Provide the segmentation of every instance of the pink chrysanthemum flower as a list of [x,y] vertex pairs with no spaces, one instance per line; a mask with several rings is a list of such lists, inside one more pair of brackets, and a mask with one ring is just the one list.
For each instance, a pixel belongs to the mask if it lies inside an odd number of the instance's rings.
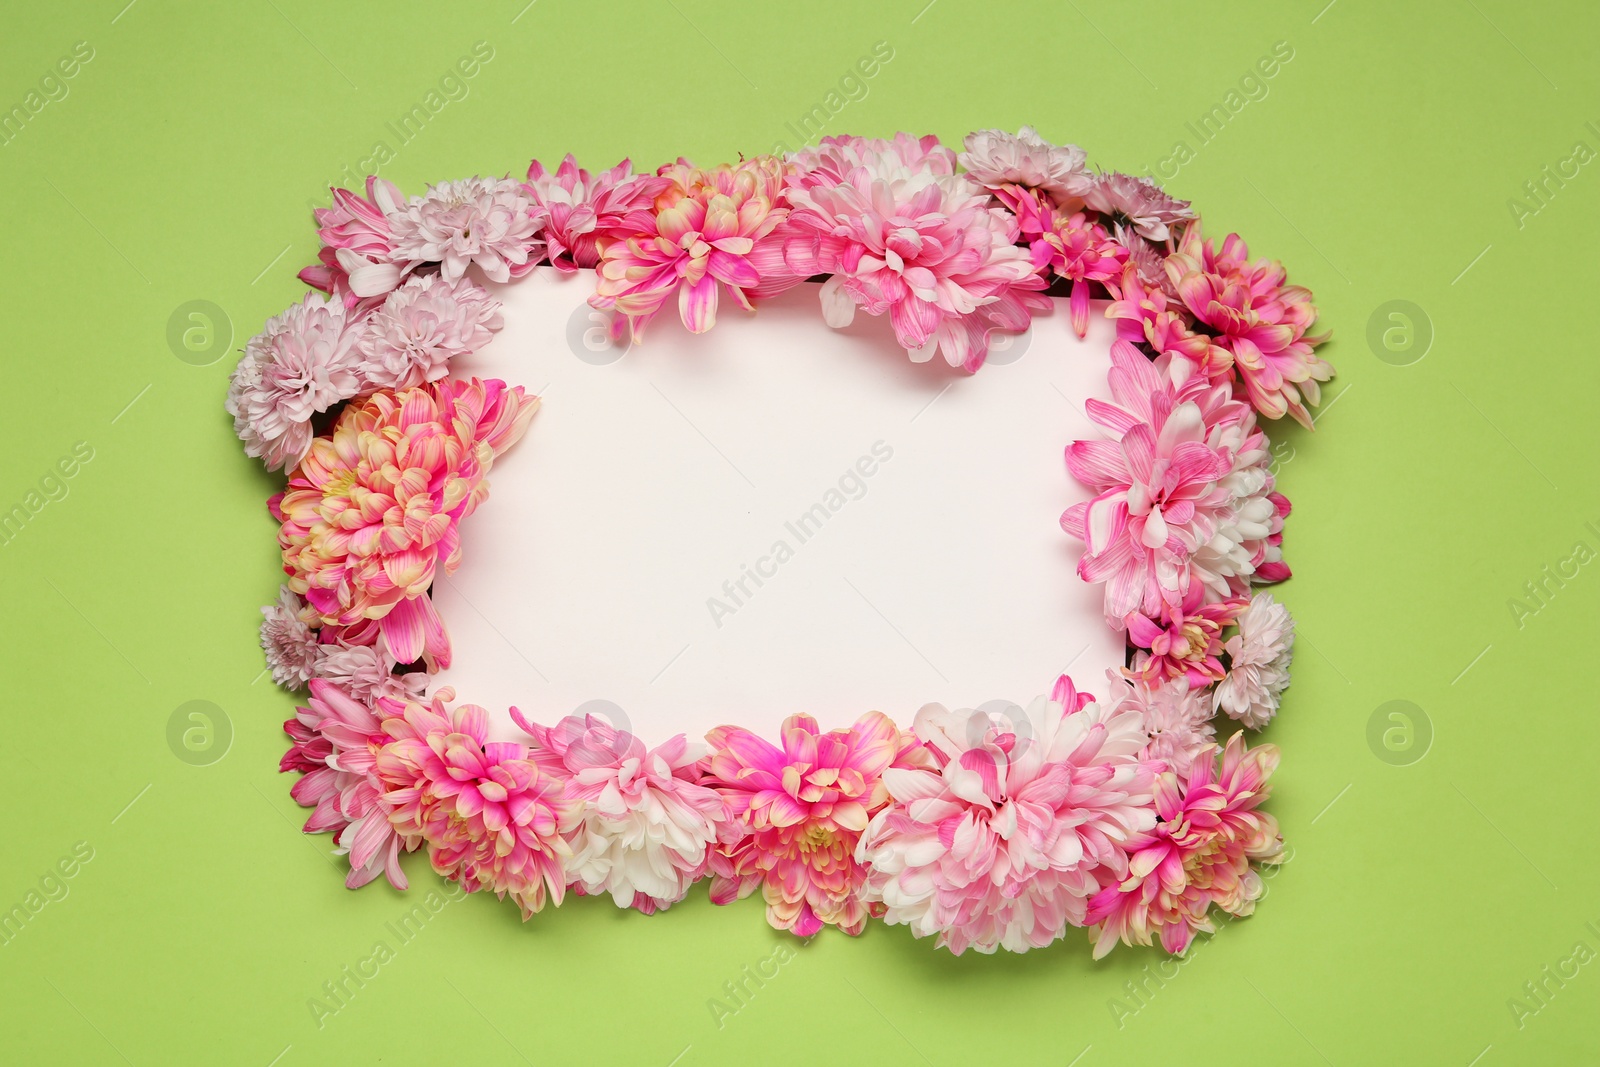
[[281,588],[278,601],[261,609],[263,620],[260,630],[260,640],[274,683],[288,689],[299,689],[310,680],[321,657],[317,636],[302,616],[308,613],[302,600],[286,586]]
[[1233,372],[1253,406],[1267,418],[1280,418],[1287,412],[1308,429],[1313,426],[1305,404],[1317,405],[1320,398],[1319,384],[1332,378],[1333,368],[1313,351],[1327,337],[1306,335],[1318,316],[1308,289],[1285,284],[1286,274],[1279,262],[1263,259],[1250,263],[1248,248],[1238,234],[1230,234],[1219,248],[1194,225],[1187,229],[1177,251],[1167,258],[1166,267],[1174,288],[1195,318],[1218,335],[1217,342],[1233,354]]
[[840,135],[822,138],[818,145],[803,149],[787,157],[791,167],[787,181],[791,188],[816,188],[844,184],[855,169],[864,167],[878,180],[923,182],[932,178],[953,176],[956,172],[956,155],[933,135],[916,136],[900,131],[890,139]]
[[670,179],[632,173],[631,162],[626,159],[596,176],[578,167],[575,157],[569,153],[552,175],[537,159],[531,162],[524,187],[538,211],[545,216],[543,232],[549,264],[565,272],[599,265],[601,243],[639,232],[645,224],[643,215],[651,211],[654,198],[672,184]]
[[323,246],[319,253],[319,263],[304,268],[298,275],[306,284],[338,298],[351,309],[394,290],[415,263],[396,259],[389,218],[404,209],[405,198],[393,184],[369,175],[364,198],[346,189],[333,188],[331,207],[313,210]]
[[396,390],[419,386],[446,377],[450,359],[469,354],[487,344],[503,324],[499,302],[490,298],[485,290],[464,277],[452,282],[439,273],[413,277],[390,295],[369,318],[360,344],[362,360],[360,371],[367,388]]
[[445,279],[452,281],[462,276],[468,265],[476,265],[489,279],[502,283],[528,273],[545,254],[541,231],[545,219],[521,184],[511,178],[474,178],[431,185],[423,196],[411,198],[403,208],[388,217],[393,236],[393,254],[397,259],[439,263]]
[[1026,251],[1016,246],[1017,221],[978,184],[954,171],[954,155],[934,140],[902,137],[893,142],[831,139],[812,154],[800,153],[789,183],[791,210],[784,249],[785,262],[796,277],[833,274],[820,291],[825,321],[837,328],[850,324],[858,307],[873,316],[888,314],[898,340],[914,361],[927,361],[937,349],[950,365],[974,371],[986,360],[989,334],[996,329],[1020,333],[1049,301],[1037,292],[1046,286]]
[[909,925],[915,937],[933,935],[955,955],[970,948],[989,954],[1001,946],[1015,953],[1046,946],[1085,921],[1087,900],[1106,882],[1122,878],[1127,873],[1126,843],[1155,826],[1151,789],[1160,764],[1140,761],[1147,739],[1137,712],[1114,713],[1099,705],[1080,702],[1068,683],[1059,700],[1041,697],[1015,722],[1002,715],[926,706],[916,715],[913,733],[933,753],[934,769],[889,769],[884,777],[893,801],[872,820],[857,849],[857,860],[869,868],[865,896],[882,907],[886,922]]
[[1215,707],[1252,729],[1261,729],[1276,715],[1282,692],[1289,686],[1289,670],[1294,640],[1294,623],[1286,608],[1266,592],[1256,594],[1236,620],[1238,631],[1223,644],[1229,659],[1227,676],[1217,685],[1214,695]]
[[1197,932],[1215,932],[1208,913],[1213,904],[1236,917],[1250,914],[1263,891],[1263,881],[1251,865],[1279,863],[1283,846],[1275,818],[1257,809],[1271,794],[1267,782],[1280,759],[1276,746],[1266,745],[1247,751],[1241,734],[1233,735],[1217,760],[1208,755],[1196,761],[1186,778],[1169,771],[1159,776],[1154,789],[1159,822],[1128,844],[1129,864],[1127,876],[1110,882],[1090,900],[1088,921],[1097,928],[1091,931],[1095,959],[1104,956],[1119,939],[1128,944],[1148,945],[1158,936],[1165,951],[1175,954],[1184,952]]
[[1151,179],[1115,172],[1097,175],[1085,198],[1087,207],[1110,219],[1125,220],[1139,236],[1154,242],[1168,242],[1177,226],[1196,219],[1189,202],[1172,197]]
[[648,915],[682,900],[692,884],[706,873],[713,847],[729,831],[727,807],[719,793],[699,783],[700,746],[691,746],[681,734],[650,750],[640,739],[595,717],[568,716],[551,728],[529,723],[513,708],[512,716],[534,739],[533,758],[541,764],[550,763],[567,782],[567,797],[580,805],[580,823],[568,836],[574,852],[567,865],[570,882],[584,895],[609,894],[619,907],[634,907]]
[[1221,600],[1245,591],[1254,565],[1268,557],[1275,508],[1264,438],[1247,403],[1231,398],[1227,388],[1196,375],[1176,385],[1163,362],[1151,363],[1125,339],[1113,342],[1110,382],[1115,404],[1092,399],[1086,404],[1090,418],[1116,436],[1113,440],[1076,441],[1067,450],[1067,465],[1074,477],[1098,493],[1092,500],[1074,505],[1062,515],[1063,530],[1087,543],[1077,571],[1085,581],[1104,582],[1107,623],[1120,630],[1134,611],[1157,618],[1167,602],[1181,603],[1193,584],[1204,587],[1206,600]]
[[999,130],[981,130],[968,134],[963,143],[966,150],[957,157],[972,179],[993,191],[1009,204],[1023,191],[1037,190],[1046,194],[1059,207],[1076,211],[1096,182],[1087,169],[1085,152],[1075,145],[1056,146],[1041,139],[1032,127],[1023,125],[1015,135]]
[[1048,269],[1057,276],[1072,281],[1069,304],[1072,327],[1080,339],[1087,335],[1092,284],[1108,285],[1122,275],[1129,253],[1098,223],[1082,212],[1067,214],[1030,196],[1019,201],[1018,216],[1023,234],[1035,235],[1029,244],[1033,265],[1040,270]]
[[549,900],[560,905],[567,882],[565,865],[572,852],[564,835],[576,825],[580,806],[565,796],[566,781],[553,768],[536,763],[526,745],[488,741],[488,715],[482,707],[464,704],[451,711],[444,706],[455,694],[446,687],[427,703],[383,704],[392,713],[383,723],[389,741],[376,754],[376,772],[383,785],[382,801],[391,823],[411,848],[425,841],[434,870],[472,892],[483,890],[515,899],[526,920]]
[[1246,607],[1247,602],[1241,598],[1212,603],[1202,603],[1203,588],[1195,583],[1181,603],[1164,603],[1162,612],[1153,617],[1137,612],[1131,613],[1126,619],[1129,644],[1148,653],[1136,658],[1134,671],[1149,681],[1161,682],[1183,677],[1195,688],[1202,688],[1223,677],[1224,669],[1219,658],[1223,649],[1221,633]]
[[407,889],[407,880],[398,861],[403,842],[392,826],[385,807],[379,802],[380,784],[375,772],[377,750],[387,741],[380,717],[370,704],[356,699],[328,679],[311,679],[309,707],[296,708],[296,717],[283,725],[293,744],[280,763],[280,771],[305,771],[290,793],[300,805],[315,808],[303,829],[308,833],[334,832],[337,854],[348,854],[351,868],[345,885],[356,889],[383,873],[397,889]]
[[[816,146],[809,146],[787,156],[786,186],[789,191],[832,187],[845,183],[853,172],[862,167],[879,181],[903,181],[917,187],[936,177],[956,175],[956,156],[933,135],[915,136],[902,131],[888,139],[843,135],[824,137]],[[814,240],[807,234],[796,235],[792,226],[782,225],[752,253],[763,276],[762,295],[781,291],[822,271],[814,253]],[[831,304],[845,300],[842,294],[836,292],[821,301],[826,316]]]
[[826,925],[835,925],[852,935],[859,934],[869,913],[860,893],[867,870],[854,858],[857,841],[873,815],[889,800],[883,774],[893,767],[909,769],[931,766],[929,756],[910,734],[902,732],[883,714],[871,711],[852,726],[823,733],[812,716],[793,715],[783,724],[781,749],[737,726],[717,727],[707,735],[712,754],[705,760],[706,784],[718,790],[729,803],[734,833],[720,845],[711,860],[713,902],[725,905],[762,887],[770,924],[809,937]]
[[1115,287],[1116,298],[1107,309],[1107,315],[1117,321],[1118,337],[1135,344],[1148,345],[1156,356],[1168,356],[1170,373],[1178,383],[1197,373],[1212,381],[1227,380],[1232,364],[1232,353],[1214,342],[1210,336],[1194,332],[1181,302],[1159,286],[1149,283],[1143,272],[1130,262]]
[[628,215],[628,230],[603,244],[596,293],[589,302],[597,308],[614,308],[626,321],[636,342],[649,322],[675,293],[682,324],[693,333],[702,333],[714,326],[721,287],[746,311],[763,280],[751,253],[789,214],[783,198],[784,164],[774,157],[762,156],[709,169],[696,168],[683,159],[657,172],[671,183],[654,198],[652,211]]
[[246,455],[262,458],[269,471],[293,467],[312,445],[311,417],[357,394],[361,385],[359,343],[363,324],[352,319],[342,302],[309,292],[302,301],[268,320],[262,332],[250,340],[232,376],[225,407],[234,418],[235,432],[245,444]]
[[1191,686],[1186,676],[1163,681],[1151,681],[1135,671],[1124,669],[1108,670],[1109,693],[1105,703],[1113,712],[1136,711],[1150,740],[1140,756],[1147,760],[1159,760],[1181,777],[1187,776],[1195,759],[1210,749],[1214,742],[1213,710],[1206,690]]
[[[325,645],[358,646],[368,646],[376,644],[381,638],[381,630],[376,620],[364,618],[348,625],[324,624],[317,630],[319,639]],[[269,509],[275,518],[280,517],[275,500],[269,500]]]
[[329,437],[318,438],[271,507],[282,523],[279,535],[288,587],[303,596],[325,624],[347,626],[375,619],[391,653],[402,663],[412,663],[426,650],[441,668],[449,663],[449,641],[426,593],[438,573],[451,574],[460,561],[459,522],[488,495],[487,475],[494,458],[522,436],[539,400],[498,380],[446,381],[398,393],[378,392],[346,407]]
[[[340,640],[322,643],[313,670],[314,677],[328,680],[359,702],[373,706],[382,698],[404,701],[420,699],[428,682],[428,674],[423,671],[395,673],[397,662],[389,652],[380,634],[374,634],[374,644],[353,644]],[[339,629],[326,626],[324,630]]]

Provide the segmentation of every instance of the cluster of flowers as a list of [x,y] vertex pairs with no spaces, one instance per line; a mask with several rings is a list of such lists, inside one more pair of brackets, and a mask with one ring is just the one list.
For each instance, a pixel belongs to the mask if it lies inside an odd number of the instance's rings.
[[314,677],[337,678],[355,686],[363,696],[416,692],[425,679],[392,675],[393,667],[423,660],[430,669],[444,669],[452,660],[448,637],[428,593],[437,577],[453,573],[461,560],[459,523],[488,496],[487,474],[495,458],[521,437],[538,406],[538,399],[498,381],[445,379],[413,388],[379,390],[345,405],[328,435],[316,437],[289,476],[285,490],[268,499],[269,511],[280,524],[278,537],[287,581],[276,604],[263,608],[262,641],[275,682],[298,688]]
[[1247,750],[1241,736],[1185,753],[1186,770],[1157,755],[1171,744],[1146,732],[1145,695],[1130,694],[1116,705],[1094,703],[1063,676],[1053,694],[1012,715],[926,706],[906,732],[875,711],[848,727],[824,732],[808,715],[789,718],[776,745],[736,726],[718,728],[699,747],[680,735],[653,749],[600,719],[570,716],[547,728],[512,712],[524,740],[492,741],[485,709],[467,703],[450,709],[453,692],[358,697],[332,679],[312,679],[309,703],[284,725],[293,742],[281,769],[304,772],[292,796],[313,810],[306,831],[334,833],[354,888],[384,874],[397,888],[407,888],[399,854],[424,847],[434,870],[472,890],[513,898],[526,918],[566,894],[609,895],[617,905],[650,914],[683,899],[697,880],[710,874],[712,900],[722,904],[761,890],[771,924],[807,937],[829,924],[856,935],[873,914],[958,952],[1043,948],[1073,928],[1089,927],[1098,957],[1119,940],[1183,951],[1198,931],[1211,931],[1210,907],[1248,914],[1263,884],[1253,865],[1278,861],[1282,844],[1273,818],[1259,810],[1277,755],[1272,745]]
[[[553,173],[534,161],[526,177],[444,182],[411,199],[376,177],[315,213],[323,250],[300,277],[315,289],[248,342],[226,402],[247,452],[289,479],[271,502],[288,582],[265,614],[261,638],[275,682],[311,695],[286,728],[294,743],[281,767],[304,772],[292,795],[313,810],[307,832],[333,832],[357,887],[382,874],[404,889],[399,853],[425,847],[434,869],[468,888],[513,896],[526,917],[570,888],[649,913],[678,901],[704,876],[718,904],[761,891],[771,924],[807,936],[829,924],[857,934],[871,914],[960,952],[1039,947],[1086,926],[1100,956],[1119,940],[1182,952],[1217,908],[1247,915],[1263,888],[1255,867],[1280,859],[1276,822],[1261,810],[1277,749],[1215,734],[1219,713],[1259,730],[1275,715],[1288,679],[1294,624],[1281,604],[1251,586],[1289,577],[1280,546],[1290,502],[1276,491],[1260,417],[1305,423],[1333,369],[1317,355],[1311,295],[1232,234],[1220,244],[1203,236],[1196,214],[1146,178],[1090,171],[1080,148],[1047,144],[1029,129],[972,133],[959,154],[930,137],[829,137],[812,150],[701,169],[684,160],[639,176],[627,161],[594,175],[568,156]],[[925,707],[906,731],[878,712],[830,732],[806,715],[787,720],[777,745],[736,726],[713,730],[702,747],[680,736],[655,749],[595,718],[538,725],[512,709],[522,740],[490,741],[488,714],[426,684],[451,651],[428,591],[460,563],[459,523],[486,498],[491,464],[524,433],[539,400],[499,381],[450,380],[449,362],[486,344],[502,324],[498,304],[466,271],[503,283],[542,265],[596,274],[592,303],[637,340],[674,295],[687,330],[710,330],[723,294],[742,307],[813,278],[829,325],[884,314],[909,357],[979,370],[994,331],[1019,332],[1061,292],[1080,337],[1099,298],[1116,324],[1109,402],[1088,402],[1103,437],[1068,446],[1067,469],[1097,495],[1062,514],[1062,529],[1086,544],[1078,574],[1103,586],[1106,623],[1128,637],[1130,665],[1110,672],[1108,698],[1096,703],[1067,680],[1015,715]]]
[[1287,285],[1280,264],[1250,258],[1237,234],[1218,245],[1205,237],[1188,203],[1171,197],[1148,178],[1090,171],[1081,148],[1048,144],[1026,127],[1016,135],[990,130],[970,134],[959,154],[932,136],[883,139],[836,136],[787,157],[759,156],[705,169],[681,159],[648,175],[634,174],[628,160],[595,175],[567,156],[553,173],[534,160],[522,182],[509,177],[443,182],[408,200],[392,183],[369,177],[364,195],[336,188],[331,206],[316,213],[323,249],[301,278],[328,297],[275,321],[251,347],[231,405],[249,447],[275,467],[289,465],[304,451],[309,416],[376,386],[436,380],[449,356],[481,342],[499,325],[494,304],[462,277],[470,264],[495,283],[522,276],[538,265],[596,272],[594,307],[611,310],[636,339],[675,295],[682,324],[694,333],[712,329],[723,294],[743,308],[809,278],[827,278],[819,297],[829,325],[847,325],[858,310],[888,318],[899,343],[918,361],[940,354],[952,365],[975,371],[985,362],[991,332],[1023,332],[1054,284],[1070,294],[1073,325],[1084,334],[1093,297],[1115,297],[1127,335],[1154,355],[1170,354],[1174,377],[1197,375],[1232,388],[1270,419],[1290,414],[1304,423],[1332,369],[1313,353],[1322,338],[1307,334],[1317,315],[1305,288]]

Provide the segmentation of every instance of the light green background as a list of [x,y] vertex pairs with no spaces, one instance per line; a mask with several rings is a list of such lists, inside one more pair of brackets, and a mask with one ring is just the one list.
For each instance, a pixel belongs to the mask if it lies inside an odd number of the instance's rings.
[[[0,45],[0,108],[19,102],[79,40],[95,55],[0,153],[5,244],[1,509],[19,501],[80,440],[94,457],[0,554],[8,795],[0,908],[9,908],[81,840],[95,856],[0,954],[0,1058],[9,1063],[579,1062],[654,1066],[753,1063],[1046,1063],[1525,1064],[1600,1061],[1600,962],[1583,967],[1519,1025],[1507,1002],[1585,943],[1600,951],[1600,869],[1596,856],[1594,650],[1600,564],[1587,564],[1519,627],[1507,602],[1584,542],[1599,549],[1593,330],[1600,174],[1585,166],[1519,226],[1506,202],[1582,142],[1600,149],[1596,17],[1590,4],[1376,2],[1122,5],[903,0],[885,4],[537,3],[345,5],[108,0],[11,8]],[[448,907],[319,1029],[306,1000],[361,959],[413,902],[380,885],[350,894],[275,770],[292,701],[262,678],[256,612],[277,586],[267,476],[241,453],[220,405],[233,356],[197,368],[168,348],[168,317],[188,300],[214,300],[232,321],[233,348],[302,291],[293,274],[316,250],[306,205],[347,165],[354,167],[478,40],[494,57],[381,171],[413,192],[430,180],[513,171],[572,149],[591,166],[768,151],[880,40],[895,54],[827,132],[964,131],[1029,122],[1113,168],[1155,167],[1180,139],[1197,151],[1169,185],[1315,290],[1338,373],[1316,435],[1285,435],[1280,482],[1296,504],[1285,548],[1298,576],[1281,591],[1301,624],[1294,687],[1268,736],[1285,751],[1272,806],[1294,851],[1255,918],[1231,925],[1139,1004],[1123,988],[1160,957],[1134,949],[1094,964],[1080,938],[1027,956],[953,958],[895,928],[816,938],[719,1029],[707,1002],[780,945],[754,901],[719,910],[698,898],[651,920],[584,900],[521,925],[512,907],[476,897]],[[189,700],[214,701],[233,724],[231,751],[211,766],[187,766],[167,745],[168,717]],[[1427,357],[1406,367],[1379,360],[1366,343],[1368,318],[1389,300],[1414,301],[1435,332]],[[1389,700],[1413,701],[1434,735],[1421,761],[1394,766],[1368,745],[1368,718]],[[1294,58],[1204,147],[1187,129],[1281,40]],[[414,861],[415,899],[441,883]]]

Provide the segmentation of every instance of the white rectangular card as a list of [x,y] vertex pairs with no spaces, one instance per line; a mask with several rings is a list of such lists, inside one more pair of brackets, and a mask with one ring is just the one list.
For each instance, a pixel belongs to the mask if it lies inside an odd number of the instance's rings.
[[619,707],[624,724],[649,744],[731,722],[774,737],[785,716],[806,711],[830,729],[877,709],[906,727],[923,703],[972,708],[994,699],[1026,704],[1066,670],[1082,690],[1103,693],[1105,670],[1123,662],[1123,640],[1102,620],[1100,591],[1074,574],[1081,546],[1058,527],[1059,513],[1088,494],[1064,469],[1063,447],[1098,432],[1082,411],[1086,397],[1106,397],[1112,325],[1098,313],[1084,342],[1072,333],[1063,299],[1023,337],[998,336],[989,364],[973,376],[935,362],[911,364],[885,320],[861,316],[844,331],[824,325],[814,284],[804,284],[748,313],[724,300],[712,331],[688,335],[670,302],[639,344],[620,352],[605,343],[602,315],[586,307],[594,277],[541,267],[528,279],[487,287],[504,305],[505,328],[481,353],[452,362],[453,376],[496,377],[544,396],[525,437],[493,465],[487,502],[463,523],[463,564],[433,591],[453,643],[455,663],[434,682],[491,711],[500,738],[516,737],[506,708],[549,723],[596,699]]

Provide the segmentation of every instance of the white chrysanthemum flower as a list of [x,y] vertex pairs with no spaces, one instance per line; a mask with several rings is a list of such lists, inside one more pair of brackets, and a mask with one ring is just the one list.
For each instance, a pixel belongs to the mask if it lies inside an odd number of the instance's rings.
[[1259,729],[1272,719],[1277,711],[1282,693],[1290,683],[1289,669],[1294,638],[1294,624],[1289,612],[1268,593],[1257,593],[1237,620],[1238,632],[1224,644],[1230,660],[1228,675],[1217,685],[1214,694],[1215,706],[1249,727]]
[[1236,465],[1235,470],[1217,483],[1232,496],[1232,505],[1217,516],[1211,538],[1197,550],[1193,558],[1194,572],[1220,595],[1240,584],[1239,580],[1248,579],[1254,572],[1265,541],[1271,533],[1277,510],[1269,496],[1273,487],[1273,480],[1264,465],[1240,466]]
[[1198,545],[1190,561],[1192,576],[1205,584],[1212,599],[1224,599],[1245,592],[1249,580],[1269,552],[1268,540],[1280,515],[1273,499],[1275,481],[1270,471],[1271,456],[1265,436],[1259,429],[1252,413],[1241,419],[1223,422],[1211,429],[1206,443],[1232,453],[1232,469],[1216,483],[1226,494],[1227,504],[1212,512],[1210,536]]
[[449,281],[461,277],[469,264],[476,264],[491,281],[502,282],[524,274],[543,256],[544,246],[540,236],[544,217],[520,183],[511,179],[474,178],[431,185],[423,196],[410,198],[406,206],[390,218],[394,259],[440,263],[443,274]]
[[691,885],[707,871],[713,845],[728,825],[727,805],[716,791],[699,783],[696,765],[702,753],[701,746],[690,746],[682,734],[650,750],[633,734],[614,728],[600,718],[569,716],[550,728],[529,722],[513,707],[512,718],[534,739],[534,759],[541,764],[556,762],[568,778],[566,798],[580,803],[582,823],[566,835],[573,853],[565,863],[569,881],[588,895],[609,894],[619,907],[632,907],[648,914],[682,900]]
[[369,387],[400,389],[419,386],[447,376],[449,361],[482,348],[503,324],[499,304],[484,289],[464,278],[452,282],[441,275],[415,276],[392,294],[370,318],[361,343],[361,373]]
[[710,821],[698,818],[680,821],[665,816],[675,808],[656,802],[647,809],[628,810],[615,817],[602,815],[590,806],[580,830],[569,838],[574,853],[567,865],[569,875],[590,895],[609,894],[619,907],[633,907],[648,899],[650,911],[681,899],[688,888],[683,869],[675,862],[681,858],[690,861],[690,870],[696,869],[715,840]]

